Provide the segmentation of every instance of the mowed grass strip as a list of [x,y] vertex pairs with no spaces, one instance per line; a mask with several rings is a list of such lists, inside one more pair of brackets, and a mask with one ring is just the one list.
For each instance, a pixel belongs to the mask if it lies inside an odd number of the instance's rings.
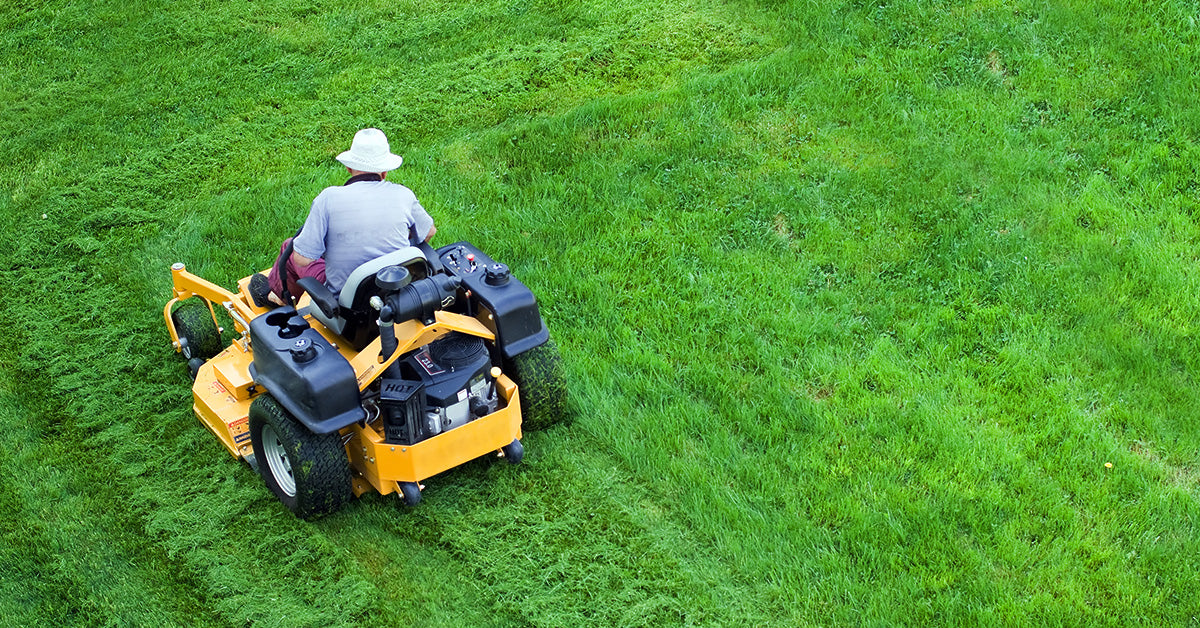
[[[211,7],[183,4],[6,9],[0,85],[5,101],[0,231],[12,245],[0,258],[4,332],[1,342],[12,439],[31,443],[3,451],[0,505],[15,515],[4,536],[28,541],[2,582],[31,622],[121,623],[195,616],[230,624],[778,624],[1187,624],[1196,607],[1194,300],[1194,10],[1181,3],[1127,6],[904,2],[860,4],[355,5],[313,2]],[[384,127],[407,162],[399,173],[438,218],[444,239],[470,239],[509,264],[536,290],[570,372],[575,423],[530,437],[527,469],[478,462],[434,480],[417,511],[371,496],[316,524],[293,521],[190,416],[186,376],[167,350],[159,315],[174,260],[226,285],[268,263],[277,241],[300,224],[312,194],[342,178],[329,158],[360,125]],[[15,481],[44,452],[80,450],[89,455],[50,457],[69,479],[110,478],[101,496],[49,503],[47,495],[71,480]],[[105,552],[60,547],[57,540],[79,532]],[[118,578],[91,578],[97,563]],[[59,594],[67,609],[37,602]]]

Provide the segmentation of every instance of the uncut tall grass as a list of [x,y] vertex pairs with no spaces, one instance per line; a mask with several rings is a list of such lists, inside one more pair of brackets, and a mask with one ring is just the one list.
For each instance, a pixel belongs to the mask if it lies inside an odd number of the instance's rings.
[[[707,2],[293,2],[6,3],[0,10],[0,569],[0,617],[13,625],[394,626],[1196,625],[1200,604],[1196,349],[1198,8],[1187,2]],[[346,179],[333,158],[362,126],[383,128],[406,164],[391,177],[411,187],[439,223],[438,245],[466,238],[511,267],[536,293],[567,370],[574,420],[528,437],[521,467],[478,461],[430,480],[419,508],[371,495],[316,523],[296,520],[192,416],[189,380],[162,326],[173,261],[226,287],[270,263],[279,241],[301,225],[313,195]]]

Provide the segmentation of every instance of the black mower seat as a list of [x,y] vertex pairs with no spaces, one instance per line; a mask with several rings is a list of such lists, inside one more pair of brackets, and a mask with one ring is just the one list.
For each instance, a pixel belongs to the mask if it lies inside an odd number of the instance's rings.
[[409,246],[363,263],[351,273],[337,298],[338,310],[334,316],[327,315],[314,305],[310,310],[312,316],[328,328],[349,341],[359,349],[365,346],[378,335],[377,314],[369,305],[370,298],[379,293],[374,278],[381,269],[391,266],[402,266],[409,270],[415,279],[429,276],[431,269],[428,258],[420,248]]

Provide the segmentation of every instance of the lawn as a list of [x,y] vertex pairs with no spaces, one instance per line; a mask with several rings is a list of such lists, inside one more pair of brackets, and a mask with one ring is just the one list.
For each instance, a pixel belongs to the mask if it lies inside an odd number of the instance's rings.
[[[0,506],[0,623],[16,626],[896,626],[1200,626],[1200,441],[1196,346],[1200,224],[1200,8],[1184,1],[819,1],[382,2],[369,0],[51,1],[0,6]],[[528,435],[522,466],[477,461],[430,480],[419,507],[369,494],[319,521],[299,521],[273,499],[252,469],[231,458],[191,412],[190,381],[162,323],[174,261],[225,287],[268,264],[321,189],[346,179],[334,158],[362,126],[383,128],[406,163],[391,176],[412,188],[438,222],[436,245],[466,238],[506,264],[534,290],[563,357],[574,414],[568,423]]]

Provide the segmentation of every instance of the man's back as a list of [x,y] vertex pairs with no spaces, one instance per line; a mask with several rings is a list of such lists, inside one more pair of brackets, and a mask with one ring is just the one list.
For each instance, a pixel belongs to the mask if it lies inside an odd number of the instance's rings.
[[294,249],[300,255],[313,259],[325,258],[326,283],[335,293],[340,292],[349,274],[359,265],[369,260],[421,241],[434,225],[432,219],[407,187],[384,180],[354,180],[346,185],[326,188],[314,199],[311,210],[300,235],[293,241]]

